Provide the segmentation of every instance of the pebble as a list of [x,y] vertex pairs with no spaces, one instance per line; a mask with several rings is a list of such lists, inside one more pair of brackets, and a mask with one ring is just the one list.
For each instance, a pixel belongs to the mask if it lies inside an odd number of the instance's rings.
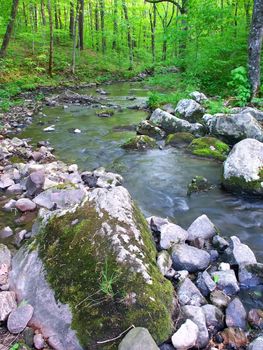
[[36,208],[36,204],[29,199],[27,198],[22,198],[18,199],[15,205],[17,209],[18,209],[22,212],[30,211],[34,211]]
[[45,346],[45,341],[42,335],[43,334],[35,334],[33,340],[35,348],[39,350],[43,349]]
[[34,309],[30,304],[26,304],[18,307],[10,313],[7,323],[7,327],[10,333],[14,334],[18,334],[22,332],[26,327],[28,323],[32,317]]

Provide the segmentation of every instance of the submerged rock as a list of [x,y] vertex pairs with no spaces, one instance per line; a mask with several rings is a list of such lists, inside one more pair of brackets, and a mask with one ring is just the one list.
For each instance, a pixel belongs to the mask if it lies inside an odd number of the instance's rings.
[[157,145],[156,141],[152,138],[148,136],[144,135],[138,135],[140,136],[136,136],[130,139],[120,147],[127,149],[136,150],[140,150],[151,149],[157,147]]
[[153,339],[151,335],[147,329],[142,327],[135,327],[124,337],[120,344],[118,348],[118,350],[138,350],[142,349],[153,350],[159,350],[158,346],[157,345]]
[[200,138],[194,139],[190,145],[189,144],[188,150],[194,155],[203,157],[208,158],[212,158],[217,160],[224,161],[226,158],[230,150],[229,146],[225,143],[215,138],[211,137],[202,137]]
[[176,132],[178,133],[169,134],[166,139],[165,142],[166,145],[169,145],[175,147],[185,147],[189,145],[194,139],[195,138],[191,133],[187,132]]
[[13,259],[13,267],[10,277],[10,287],[17,292],[18,301],[26,300],[35,308],[31,324],[36,326],[54,349],[72,349],[92,348],[99,341],[114,338],[133,324],[148,328],[157,343],[166,340],[172,330],[173,290],[171,283],[162,276],[156,265],[156,252],[147,223],[132,201],[127,190],[120,186],[109,189],[95,189],[87,193],[82,205],[78,205],[65,211],[59,210],[52,213],[41,210],[40,226],[35,239],[31,244],[20,249]]
[[181,119],[158,108],[152,114],[150,118],[150,122],[164,130],[166,133],[189,132],[195,135],[201,135],[205,132],[203,125],[198,123],[194,123],[192,124],[185,120]]
[[211,186],[206,178],[202,176],[195,176],[189,184],[187,188],[187,195],[189,196],[193,193],[198,192],[207,191],[213,187]]
[[246,193],[246,194],[263,196],[263,143],[256,140],[250,139],[246,139],[241,141],[235,145],[224,164],[223,185],[226,189],[232,192]]

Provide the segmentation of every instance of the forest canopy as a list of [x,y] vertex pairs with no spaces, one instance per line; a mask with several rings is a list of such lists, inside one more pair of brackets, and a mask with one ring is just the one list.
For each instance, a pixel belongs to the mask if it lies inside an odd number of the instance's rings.
[[21,85],[25,84],[25,79],[29,85],[45,83],[47,74],[65,79],[74,76],[82,80],[95,78],[105,80],[115,76],[130,77],[142,71],[155,72],[161,71],[165,67],[174,67],[180,71],[189,85],[196,86],[210,94],[229,95],[235,87],[235,80],[242,80],[246,90],[243,96],[248,96],[247,88],[248,43],[254,4],[258,3],[262,14],[261,1],[243,0],[184,0],[178,1],[148,0],[6,0],[0,3],[0,38],[4,38],[8,25],[14,20],[13,27],[8,46],[0,51],[2,57],[0,77],[0,83],[8,83],[14,81],[22,81]]

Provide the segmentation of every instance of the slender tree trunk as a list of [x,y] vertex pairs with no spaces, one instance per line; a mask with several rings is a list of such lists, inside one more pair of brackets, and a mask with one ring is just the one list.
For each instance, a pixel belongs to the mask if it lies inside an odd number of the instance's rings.
[[43,26],[46,26],[46,22],[45,7],[44,0],[41,0],[41,12],[42,22]]
[[99,12],[98,3],[96,0],[95,13],[95,21],[96,37],[96,51],[99,51]]
[[130,68],[131,70],[133,67],[133,52],[132,41],[131,30],[128,13],[127,5],[125,0],[122,0],[122,5],[123,9],[124,17],[126,21],[127,27],[127,41],[129,50],[129,54]]
[[27,15],[25,2],[23,2],[23,14],[26,28],[27,26],[28,28],[28,19]]
[[33,8],[34,14],[34,26],[36,33],[38,30],[38,9],[36,3]]
[[153,12],[150,11],[149,13],[150,17],[151,33],[151,42],[152,60],[154,64],[156,59],[155,54],[155,35],[156,27],[157,17],[156,4],[153,4]]
[[70,38],[73,39],[74,25],[74,2],[72,1],[70,1],[70,19],[69,30]]
[[94,48],[94,37],[93,22],[93,9],[91,1],[89,1],[88,6],[89,11],[90,23],[90,33],[92,48]]
[[238,0],[235,1],[234,14],[234,34],[235,38],[237,37],[237,33],[238,19]]
[[83,50],[84,48],[84,0],[79,0],[80,4],[79,11],[79,22],[78,20],[79,28],[79,46],[80,50]]
[[245,0],[244,6],[246,17],[246,26],[248,30],[250,26],[250,18],[251,20],[250,14],[251,4],[251,0],[247,0],[246,2]]
[[166,36],[163,41],[162,54],[162,60],[165,61],[166,61],[167,57],[167,41]]
[[16,16],[19,2],[19,0],[13,0],[10,18],[6,30],[3,40],[2,45],[0,51],[0,57],[4,57],[6,54],[7,49],[9,44],[13,29]]
[[57,3],[55,2],[54,10],[55,18],[55,29],[59,29],[58,14],[57,7]]
[[73,42],[72,59],[72,73],[75,74],[76,64],[76,57],[77,39],[77,32],[79,17],[79,1],[77,0],[76,13],[75,19],[74,22],[73,38]]
[[105,27],[105,5],[104,0],[100,0],[100,15],[101,25],[102,41],[102,53],[104,54],[106,51],[106,44]]
[[61,8],[62,7],[58,6],[58,15],[59,29],[63,29],[61,12]]
[[118,28],[118,24],[117,20],[118,14],[118,0],[114,0],[114,4],[113,21],[113,36],[112,49],[115,50],[117,49],[117,42]]
[[51,77],[53,76],[53,61],[54,47],[54,43],[53,26],[52,9],[51,0],[48,0],[48,12],[49,20],[50,36],[50,40],[49,57],[49,61],[48,72]]
[[260,84],[260,62],[262,45],[263,35],[263,0],[254,0],[254,6],[250,32],[248,50],[248,56],[249,76],[251,87],[251,98],[255,97],[259,94]]

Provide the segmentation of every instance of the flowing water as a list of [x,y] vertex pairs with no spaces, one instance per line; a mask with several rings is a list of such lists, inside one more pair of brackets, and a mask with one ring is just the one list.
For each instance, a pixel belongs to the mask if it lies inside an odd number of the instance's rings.
[[[222,165],[214,161],[195,158],[191,156],[184,151],[173,148],[158,149],[146,151],[125,151],[120,147],[127,139],[135,134],[135,125],[146,117],[146,112],[127,109],[127,107],[145,101],[147,96],[147,89],[141,83],[120,83],[102,87],[109,93],[108,98],[112,102],[123,107],[122,111],[115,113],[111,118],[101,118],[96,115],[97,110],[82,106],[56,107],[45,108],[43,112],[46,116],[39,115],[34,119],[34,123],[25,130],[21,136],[31,138],[34,143],[41,140],[48,140],[55,149],[57,157],[64,161],[77,163],[81,169],[88,171],[103,165],[107,170],[115,171],[123,175],[124,183],[143,211],[146,216],[155,215],[169,218],[185,228],[187,228],[195,218],[204,213],[217,225],[224,236],[236,235],[253,249],[259,261],[263,262],[263,201],[241,198],[225,192],[220,189],[220,178],[222,170]],[[215,187],[210,191],[187,196],[187,185],[195,175],[205,176]],[[42,128],[55,123],[55,132],[45,133]],[[96,94],[94,89],[85,89],[83,93]],[[76,128],[81,130],[81,134],[74,134],[70,131]],[[131,96],[137,97],[134,101],[129,100]]]

